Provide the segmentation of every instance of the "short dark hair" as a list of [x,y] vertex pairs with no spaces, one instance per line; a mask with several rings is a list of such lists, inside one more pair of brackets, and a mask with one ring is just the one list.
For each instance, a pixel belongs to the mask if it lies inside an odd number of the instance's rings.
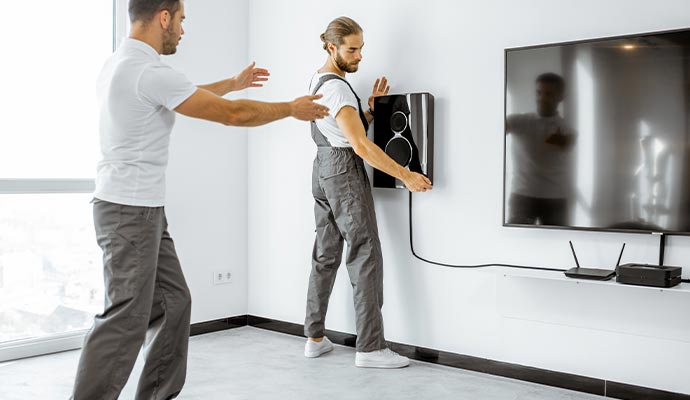
[[536,79],[536,83],[541,83],[552,84],[556,85],[557,90],[562,94],[565,90],[565,82],[563,78],[559,75],[554,73],[548,72],[550,73],[544,73],[539,75]]
[[128,9],[130,20],[133,23],[139,21],[145,22],[146,23],[151,21],[155,14],[163,10],[168,10],[173,15],[180,9],[180,0],[130,0]]

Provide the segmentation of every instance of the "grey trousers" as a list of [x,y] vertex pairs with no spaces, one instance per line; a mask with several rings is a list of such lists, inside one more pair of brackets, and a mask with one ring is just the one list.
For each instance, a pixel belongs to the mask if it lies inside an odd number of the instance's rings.
[[312,256],[312,268],[309,280],[304,334],[309,337],[324,337],[326,314],[337,271],[341,263],[344,241],[348,243],[346,263],[353,290],[356,319],[357,341],[356,347],[358,352],[369,352],[386,348],[381,309],[383,305],[383,262],[371,189],[362,159],[348,148],[319,147],[313,168],[312,189],[315,205],[316,236]]
[[97,200],[93,207],[95,226],[98,244],[103,249],[104,278],[106,291],[104,312],[95,317],[93,326],[86,337],[80,359],[72,398],[76,400],[97,400],[117,399],[129,376],[142,345],[144,345],[145,364],[138,383],[136,400],[173,399],[180,393],[185,382],[190,321],[191,299],[172,240],[167,230],[167,222],[163,207],[133,207]]

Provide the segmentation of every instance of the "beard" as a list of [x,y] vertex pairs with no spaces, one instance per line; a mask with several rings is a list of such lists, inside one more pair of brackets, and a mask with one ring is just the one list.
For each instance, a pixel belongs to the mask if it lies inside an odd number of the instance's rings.
[[537,109],[538,114],[543,117],[548,117],[553,116],[557,113],[558,107],[556,104],[555,108],[552,104],[538,104]]
[[179,38],[171,29],[167,29],[163,34],[163,38],[162,55],[171,55],[176,53],[177,45],[179,42]]
[[338,68],[343,71],[349,73],[353,73],[357,71],[358,69],[358,62],[356,62],[349,64],[336,52],[334,61]]

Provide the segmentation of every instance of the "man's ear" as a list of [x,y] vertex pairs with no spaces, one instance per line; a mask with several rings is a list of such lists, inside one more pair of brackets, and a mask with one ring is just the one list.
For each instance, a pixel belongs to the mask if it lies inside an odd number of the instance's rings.
[[168,29],[172,19],[172,16],[168,10],[162,10],[159,14],[159,21],[161,25],[161,26],[164,30]]
[[330,41],[327,45],[328,51],[331,56],[333,56],[337,50],[336,46],[331,42]]

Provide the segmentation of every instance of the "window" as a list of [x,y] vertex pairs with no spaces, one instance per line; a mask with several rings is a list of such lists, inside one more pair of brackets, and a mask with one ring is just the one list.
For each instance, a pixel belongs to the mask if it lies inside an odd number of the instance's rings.
[[69,3],[41,0],[32,2],[10,2],[2,8],[6,17],[0,27],[0,53],[4,54],[0,68],[1,106],[0,123],[0,360],[26,356],[78,347],[95,314],[103,308],[103,286],[101,252],[96,243],[90,203],[98,157],[98,110],[96,98],[96,80],[104,61],[112,53],[115,41],[115,22],[119,22],[117,29],[124,28],[127,0],[81,0]]
[[90,193],[52,193],[48,194],[0,194],[0,272],[0,343],[7,343],[29,338],[36,338],[82,330],[91,326],[93,315],[101,311],[103,304],[103,282],[99,248],[95,242],[93,225],[89,207]]
[[98,157],[98,129],[96,94],[96,80],[104,61],[113,50],[113,2],[101,0],[82,0],[68,3],[45,0],[27,2],[17,1],[2,5],[6,17],[0,25],[0,54],[4,54],[0,67],[0,85],[4,94],[0,98],[3,112],[0,121],[0,178],[93,178]]

